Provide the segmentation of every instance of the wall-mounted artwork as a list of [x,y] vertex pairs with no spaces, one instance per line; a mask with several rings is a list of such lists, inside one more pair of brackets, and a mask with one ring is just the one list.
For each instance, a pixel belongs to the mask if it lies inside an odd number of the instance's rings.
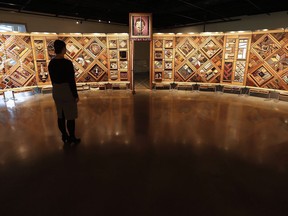
[[130,13],[129,15],[130,37],[131,39],[138,40],[151,40],[152,34],[151,36],[152,30],[152,16],[151,14],[143,13]]
[[[32,48],[31,38],[29,34],[21,34],[4,34],[0,36],[0,89],[5,89],[22,87],[38,85],[36,83],[36,78],[34,58]],[[41,45],[40,49],[45,48]],[[42,58],[44,56],[38,56]]]
[[65,41],[67,49],[66,56],[68,58],[71,60],[74,66],[76,82],[93,82],[108,81],[108,71],[107,48],[107,40],[105,34],[96,34],[98,35],[90,34],[81,35],[77,34],[60,34],[58,39]]
[[247,33],[242,35],[236,34],[226,35],[225,41],[224,54],[223,62],[221,63],[225,66],[223,68],[221,81],[226,84],[230,84],[245,85],[246,74],[248,61],[249,60],[248,55],[249,57],[249,47],[251,39],[251,32],[247,32]]
[[[233,33],[168,34],[154,34],[151,45],[152,49],[150,62],[151,68],[151,81],[159,83],[164,82],[168,83],[179,82],[195,82],[228,84],[282,90],[288,90],[288,30],[280,30]],[[131,62],[129,34],[72,34],[10,33],[0,33],[0,89],[18,88],[22,87],[51,85],[48,70],[49,61],[55,57],[53,44],[56,39],[64,40],[67,45],[67,51],[66,58],[70,59],[74,65],[76,82],[130,82],[131,76],[130,72]],[[141,25],[137,25],[138,29],[133,28],[132,37],[143,39],[148,38],[151,33],[151,14],[131,14],[131,24],[136,24],[137,18],[142,18]],[[143,30],[142,35],[136,35],[136,30]],[[144,21],[149,28],[143,27]]]
[[222,66],[221,62],[222,62],[224,36],[224,34],[206,35],[182,35],[176,36],[175,55],[174,57],[175,61],[175,81],[182,82],[200,82],[219,83],[221,74]]
[[115,81],[113,82],[120,81],[127,81],[129,77],[128,71],[129,69],[129,35],[127,34],[121,34],[117,35],[113,34],[108,34],[107,38],[108,44],[109,60],[108,58],[109,63],[108,72],[108,81]]
[[48,66],[51,59],[55,57],[54,46],[54,41],[57,39],[63,40],[66,44],[67,51],[65,57],[73,62],[75,74],[76,83],[91,82],[119,82],[121,81],[130,82],[129,67],[129,35],[121,33],[108,35],[100,33],[90,34],[68,33],[59,34],[53,33],[38,33],[0,33],[0,89],[5,89],[32,86],[40,86],[51,85],[51,81],[49,75]]
[[283,90],[288,90],[287,74],[288,74],[288,32],[284,32],[284,30],[275,31],[255,32],[252,36],[252,42],[251,46],[249,64],[247,80],[247,85],[250,86]]
[[173,81],[174,69],[174,36],[173,36],[169,34],[165,35],[166,34],[157,34],[157,36],[154,35],[153,40],[153,65],[154,63],[153,72],[153,77],[152,79],[157,82],[171,82]]

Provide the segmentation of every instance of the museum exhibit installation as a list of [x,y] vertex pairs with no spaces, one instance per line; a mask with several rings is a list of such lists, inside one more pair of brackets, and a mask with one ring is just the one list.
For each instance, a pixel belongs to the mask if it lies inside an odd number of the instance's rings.
[[176,37],[175,64],[175,81],[179,81],[181,82],[186,81],[195,82],[216,83],[220,83],[221,67],[221,63],[223,51],[223,45],[224,35],[215,33],[209,34],[204,33],[199,35],[189,35],[177,34]]
[[108,39],[109,61],[109,81],[126,81],[130,80],[130,74],[128,73],[129,69],[129,39],[128,34],[108,34]]
[[50,60],[55,56],[53,43],[59,37],[55,34],[45,34],[33,33],[31,34],[33,53],[34,57],[35,71],[37,84],[40,86],[45,85],[51,84],[50,77],[49,79],[48,65]]
[[221,82],[223,83],[239,85],[245,85],[246,75],[245,71],[247,71],[248,65],[249,56],[249,52],[248,48],[250,47],[251,36],[251,32],[242,32],[239,34],[231,33],[227,33],[225,38],[224,45],[225,43],[222,65],[223,65],[222,70]]
[[154,34],[153,39],[153,47],[154,51],[152,52],[153,66],[153,74],[152,72],[153,78],[151,78],[157,82],[162,81],[173,82],[174,80],[174,56],[175,38],[169,34]]
[[[287,82],[288,64],[288,34],[287,29],[278,29],[276,30],[265,30],[253,32],[245,31],[222,33],[202,33],[198,34],[194,33],[186,34],[163,34],[155,33],[153,36],[153,60],[152,85],[171,82],[179,85],[184,83],[192,85],[196,83],[240,86],[263,89],[288,90]],[[171,41],[171,47],[165,46],[166,41]],[[167,53],[173,55],[170,62]]]
[[247,85],[252,86],[264,88],[284,90],[288,90],[288,32],[286,28],[286,31],[265,31],[253,32],[252,37],[252,41],[250,51],[249,67],[247,73]]
[[68,58],[72,61],[75,69],[75,74],[76,82],[91,82],[108,81],[108,70],[107,47],[107,40],[106,35],[99,35],[92,37],[89,35],[83,35],[63,34],[59,34],[59,39],[63,40],[67,45],[67,50],[66,54]]
[[[135,42],[147,42],[147,40],[150,44],[150,53],[146,53],[150,55],[150,62],[151,62],[151,53],[152,47],[151,49],[152,42],[151,44],[152,38],[152,14],[150,13],[129,13],[129,28],[130,56],[130,60],[131,62],[129,66],[130,66],[131,74],[131,79],[132,83],[131,83],[130,87],[132,91],[132,94],[135,94],[135,79],[138,79],[133,76],[137,73],[136,68],[135,66],[134,68],[134,63],[135,51]],[[151,66],[153,63],[150,63],[150,68],[147,72],[150,74],[152,70],[151,71]],[[150,89],[151,87],[151,74],[150,76],[149,74],[150,84]]]
[[11,33],[7,34],[1,34],[0,37],[0,81],[1,79],[0,85],[0,89],[6,89],[22,87],[31,86],[36,86],[37,82],[35,74],[35,65],[34,60],[35,60],[32,48],[31,38],[30,34],[16,33]]
[[105,82],[130,84],[129,59],[129,37],[127,33],[119,34],[84,34],[72,33],[66,34],[44,33],[33,33],[29,34],[11,33],[1,33],[0,40],[0,77],[1,89],[21,88],[31,86],[36,86],[41,87],[51,85],[48,70],[49,61],[55,56],[53,45],[55,39],[62,39],[67,45],[67,50],[66,57],[72,61],[75,69],[75,78],[77,83],[101,83]]
[[[265,30],[252,32],[246,31],[221,33],[213,32],[178,34],[170,33],[154,33],[150,43],[150,72],[151,88],[158,84],[177,85],[186,84],[236,86],[263,89],[288,90],[288,30],[281,29],[275,30]],[[9,32],[0,34],[0,86],[2,90],[9,89],[31,87],[35,86],[40,87],[51,85],[47,68],[50,60],[54,57],[53,42],[58,38],[64,40],[67,45],[67,57],[73,62],[75,70],[75,79],[78,84],[124,84],[127,89],[133,80],[133,46],[135,39],[129,37],[129,33],[105,34],[96,33],[92,34],[69,33],[65,34],[47,33],[18,33]]]

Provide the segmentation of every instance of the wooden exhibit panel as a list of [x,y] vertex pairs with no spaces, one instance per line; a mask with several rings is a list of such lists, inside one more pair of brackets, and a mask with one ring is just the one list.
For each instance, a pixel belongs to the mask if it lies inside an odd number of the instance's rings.
[[5,74],[5,66],[4,62],[6,61],[6,57],[5,52],[6,52],[4,46],[5,40],[6,40],[4,36],[0,34],[0,80]]
[[108,34],[107,36],[108,56],[109,56],[108,61],[108,78],[109,82],[119,82],[124,81],[126,82],[130,80],[129,63],[129,35],[127,34]]
[[170,82],[174,81],[174,57],[175,43],[175,39],[174,34],[154,34],[153,37],[153,45],[152,60],[153,58],[152,65],[153,65],[152,70],[152,78],[153,82]]
[[18,33],[11,33],[7,34],[3,33],[0,37],[0,83],[0,89],[19,88],[19,87],[34,86],[36,85],[36,81],[34,59],[32,49],[30,34]]
[[175,55],[174,59],[175,73],[174,80],[180,82],[193,82],[216,83],[220,83],[222,66],[223,45],[224,41],[224,35],[221,33],[205,33],[201,34],[176,34],[176,42]]
[[226,84],[241,85],[245,85],[247,71],[248,69],[249,51],[251,39],[252,32],[238,32],[234,33],[227,33],[225,38],[224,45],[225,43],[224,52],[222,63],[222,73],[221,82]]
[[[150,82],[159,85],[175,83],[179,84],[204,83],[208,85],[215,83],[227,84],[257,88],[263,88],[288,91],[288,30],[278,29],[276,30],[265,30],[253,32],[231,32],[227,33],[173,34],[153,34],[153,40],[150,44],[150,66],[151,70]],[[45,33],[21,33],[7,32],[0,34],[0,90],[4,89],[51,85],[48,70],[49,61],[55,56],[53,44],[57,38],[64,40],[67,46],[66,57],[72,61],[75,69],[76,83],[90,83],[129,84],[133,79],[133,42],[127,33],[119,34],[89,34],[71,33],[67,34]]]
[[250,53],[249,66],[247,80],[246,86],[251,86],[265,88],[283,90],[288,90],[288,32],[285,32],[284,29],[280,29],[272,31],[263,31],[253,32],[251,48]]
[[67,50],[66,57],[71,60],[74,66],[76,82],[80,83],[108,81],[108,70],[107,47],[107,38],[105,34],[87,34],[83,35],[78,33],[72,34],[59,34],[59,39],[65,41]]
[[50,61],[54,56],[55,58],[54,45],[54,41],[59,37],[54,33],[46,33],[48,34],[42,33],[31,33],[32,43],[34,58],[34,62],[36,66],[35,68],[36,74],[36,80],[38,85],[40,86],[52,84],[49,76],[48,66]]

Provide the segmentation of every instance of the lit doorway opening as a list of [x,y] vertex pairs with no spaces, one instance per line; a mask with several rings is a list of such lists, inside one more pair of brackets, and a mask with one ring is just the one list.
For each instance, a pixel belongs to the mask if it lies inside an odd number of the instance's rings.
[[134,82],[135,90],[143,90],[150,89],[150,41],[134,41],[134,52],[133,63],[134,69],[133,67],[134,73]]

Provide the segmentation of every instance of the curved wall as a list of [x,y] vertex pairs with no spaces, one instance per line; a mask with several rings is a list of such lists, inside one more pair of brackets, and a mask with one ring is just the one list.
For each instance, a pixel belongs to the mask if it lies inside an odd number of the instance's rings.
[[244,31],[225,33],[217,33],[185,34],[163,34],[159,33],[153,35],[153,56],[152,58],[153,70],[152,74],[154,83],[175,82],[217,83],[241,86],[247,86],[283,90],[288,90],[288,31],[282,29],[276,30],[266,30],[254,32],[242,32]]
[[[153,55],[151,60],[152,68],[152,79],[156,82],[190,82],[221,83],[245,86],[245,85],[266,88],[286,90],[288,81],[287,74],[287,55],[288,57],[287,33],[283,29],[274,31],[262,31],[246,33],[240,32],[220,34],[211,33],[211,34],[204,33],[191,35],[187,34],[176,34],[164,35],[154,34],[153,47]],[[84,22],[80,25],[77,25],[74,20],[15,13],[0,11],[1,16],[0,22],[5,22],[26,23],[28,31],[65,32],[103,32],[107,33],[112,32],[128,32],[128,26],[124,26],[91,22]],[[37,77],[41,68],[37,69],[37,62],[32,51],[25,54],[19,54],[11,52],[7,53],[4,44],[5,37],[1,36],[0,47],[0,66],[0,75],[3,89],[3,82],[5,82],[5,87],[19,87],[26,86],[25,82],[29,73],[36,75],[35,80],[29,78],[29,85],[33,85],[37,84]],[[288,26],[287,12],[280,12],[269,15],[263,15],[243,17],[239,21],[227,23],[210,24],[206,26],[205,30],[210,31],[222,31],[248,29],[268,28],[272,29],[276,27]],[[30,72],[22,75],[14,72],[18,68],[12,67],[8,68],[4,66],[3,55],[12,57],[11,64],[23,65],[23,63],[34,64]],[[203,26],[192,27],[172,29],[166,31],[173,32],[180,32],[199,31],[203,30]],[[165,44],[166,40],[172,40],[173,47],[155,47],[156,41],[162,41],[161,43]],[[6,85],[11,82],[5,78],[12,76],[20,82],[16,85]],[[110,72],[111,62],[106,61],[104,69]],[[30,34],[14,40],[19,44],[22,39],[26,40]],[[162,52],[162,56],[157,54],[156,50]],[[115,77],[116,69],[111,76]],[[150,59],[142,59],[147,63]],[[104,81],[109,80],[108,74]],[[120,67],[120,62],[118,62],[116,67]],[[245,51],[246,55],[239,55]],[[108,51],[105,58],[109,58]],[[13,50],[20,49],[21,51],[21,46]],[[32,43],[30,40],[30,45],[32,50]],[[189,48],[185,52],[185,46]],[[83,43],[82,48],[86,47]],[[120,76],[120,68],[118,72]],[[170,53],[169,56],[164,56]]]

